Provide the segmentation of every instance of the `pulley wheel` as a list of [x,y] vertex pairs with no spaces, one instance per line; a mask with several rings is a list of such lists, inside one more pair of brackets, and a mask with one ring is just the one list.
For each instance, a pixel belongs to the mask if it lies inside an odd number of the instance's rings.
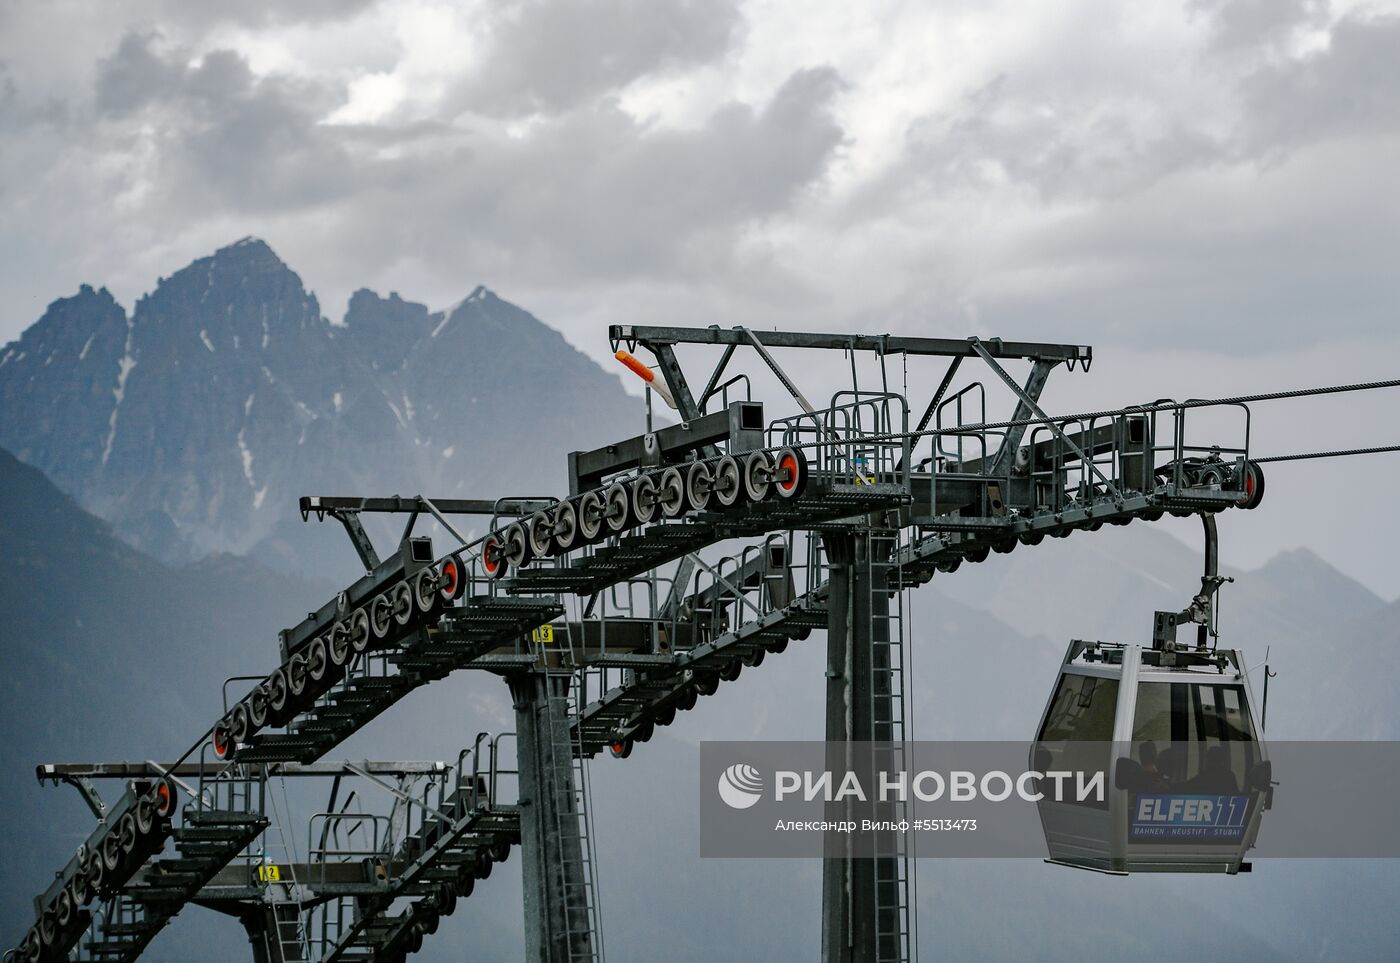
[[786,649],[790,639],[786,637],[781,637],[768,643],[764,647],[769,653],[776,654],[782,654]]
[[624,759],[628,758],[631,754],[633,746],[633,742],[630,738],[614,740],[609,746],[609,752],[615,758]]
[[677,710],[677,705],[673,703],[657,711],[655,720],[656,724],[663,727],[671,725],[674,721]]
[[454,553],[444,560],[440,568],[439,577],[439,594],[445,603],[455,602],[461,598],[465,591],[467,579],[465,565],[460,555]]
[[406,581],[400,581],[389,590],[389,594],[394,621],[400,627],[405,627],[412,621],[414,613],[414,607],[411,589]]
[[554,542],[559,552],[567,552],[574,548],[579,542],[579,532],[577,507],[572,500],[563,500],[556,505],[553,514],[553,536]]
[[505,528],[502,537],[503,551],[504,557],[509,567],[518,570],[530,562],[533,556],[530,550],[528,537],[523,523],[518,521],[512,523]]
[[95,895],[99,893],[105,873],[104,860],[100,849],[89,852],[85,869],[85,875],[89,889]]
[[718,675],[720,679],[727,682],[731,682],[737,680],[742,670],[742,663],[737,659],[732,659],[721,668]]
[[104,875],[115,873],[120,866],[122,854],[118,832],[114,829],[103,840],[101,846],[101,858],[104,871]]
[[24,963],[40,963],[44,950],[41,934],[35,928],[29,931],[22,944],[23,959]]
[[554,519],[549,511],[538,511],[531,515],[525,522],[527,540],[531,554],[536,558],[545,558],[553,554],[554,548]]
[[488,576],[495,581],[505,577],[508,569],[503,540],[500,533],[492,533],[483,541],[481,549],[481,565]]
[[308,679],[307,666],[307,656],[303,653],[299,652],[292,655],[285,666],[287,682],[290,697],[298,698],[304,693]]
[[743,479],[745,496],[752,502],[762,502],[772,491],[774,476],[774,464],[770,454],[759,449],[743,456]]
[[335,623],[329,634],[327,653],[332,667],[341,668],[349,661],[351,653],[350,646],[350,633],[347,625],[344,621]]
[[460,874],[455,884],[455,888],[458,898],[469,898],[474,890],[475,877],[468,873],[466,874]]
[[173,814],[176,798],[176,790],[172,779],[168,776],[163,778],[156,786],[154,792],[154,798],[157,815],[163,818],[168,818]]
[[68,888],[64,887],[59,893],[55,901],[54,910],[54,921],[59,930],[66,929],[72,921],[75,909],[72,895]]
[[93,894],[90,881],[87,872],[87,860],[85,856],[79,863],[75,874],[68,884],[75,907],[80,907],[87,903]]
[[636,742],[644,743],[648,742],[654,733],[654,722],[647,720],[636,727],[631,738]]
[[678,518],[686,513],[687,507],[684,476],[679,468],[673,466],[663,471],[658,487],[658,503],[665,518]]
[[1018,536],[1020,541],[1027,546],[1032,546],[1039,545],[1044,539],[1044,532],[1023,532]]
[[290,690],[288,682],[286,666],[282,666],[275,670],[269,678],[268,685],[269,698],[268,700],[271,711],[276,714],[281,714],[286,708]]
[[511,852],[511,845],[508,839],[495,839],[490,846],[490,854],[493,861],[497,863],[503,863],[508,860]]
[[452,915],[455,911],[457,900],[456,889],[451,885],[445,884],[440,887],[436,896],[436,900],[441,913],[445,915]]
[[1241,497],[1237,503],[1238,507],[1249,510],[1255,508],[1261,503],[1265,489],[1265,480],[1263,470],[1257,463],[1246,460],[1243,471],[1243,476],[1240,482]]
[[376,643],[382,643],[389,637],[394,619],[393,606],[387,594],[381,593],[370,602],[368,612],[369,616],[370,630]]
[[698,694],[694,686],[687,686],[684,693],[676,703],[676,707],[681,711],[691,711],[695,706],[698,699]]
[[307,669],[310,679],[315,682],[320,682],[326,678],[330,666],[325,636],[316,636],[308,646],[307,651]]
[[604,517],[608,530],[614,534],[622,532],[631,526],[631,499],[626,485],[621,482],[615,482],[607,488],[604,498]]
[[212,744],[216,756],[221,759],[226,758],[229,754],[232,747],[232,740],[229,729],[230,721],[226,718],[215,725],[212,735]]
[[120,848],[124,854],[129,854],[135,851],[139,836],[135,814],[129,811],[122,816],[117,828],[120,839]]
[[638,525],[650,524],[655,518],[659,507],[659,494],[656,476],[650,474],[640,476],[632,482],[630,488],[632,515]]
[[779,497],[786,499],[797,498],[805,489],[808,476],[808,465],[806,456],[802,449],[794,448],[784,448],[777,454],[774,487]]
[[45,947],[53,947],[57,940],[57,926],[53,909],[45,909],[41,914],[37,925],[42,942]]
[[711,485],[714,499],[720,507],[727,508],[731,507],[739,501],[743,493],[742,473],[738,460],[731,456],[726,455],[718,460],[713,469]]
[[437,573],[429,566],[417,572],[413,579],[413,597],[416,610],[420,615],[427,616],[431,615],[438,606],[440,598],[438,590],[439,579]]
[[762,647],[754,649],[751,653],[741,657],[741,661],[746,665],[750,667],[756,667],[764,661],[765,651]]
[[363,606],[353,611],[349,619],[349,627],[350,633],[349,638],[351,647],[355,653],[363,653],[370,647],[371,635],[368,615]]
[[136,828],[141,836],[148,835],[154,826],[155,820],[155,803],[149,796],[144,796],[138,800],[133,808],[135,815]]
[[975,547],[966,554],[968,561],[975,563],[980,563],[985,561],[988,557],[990,553],[990,547],[984,545]]
[[1222,465],[1209,465],[1201,470],[1197,481],[1199,485],[1218,488],[1223,486],[1226,480],[1227,474],[1226,468]]
[[685,488],[686,500],[692,510],[703,511],[707,508],[712,492],[712,475],[709,467],[705,462],[696,461],[689,464],[685,474]]
[[599,535],[602,528],[605,509],[603,497],[597,490],[591,490],[579,497],[577,509],[578,521],[578,534],[581,542],[585,543],[594,541]]
[[250,720],[246,703],[240,701],[233,708],[230,714],[229,732],[231,744],[235,745],[246,742],[251,733]]
[[707,673],[696,678],[695,683],[695,687],[698,694],[704,696],[712,696],[717,692],[720,681],[720,675],[712,673]]
[[245,698],[244,703],[247,707],[247,714],[250,727],[254,730],[262,728],[266,723],[269,705],[270,689],[266,681],[261,683]]
[[937,570],[944,573],[951,573],[956,571],[961,565],[962,559],[957,557],[937,563],[936,566]]

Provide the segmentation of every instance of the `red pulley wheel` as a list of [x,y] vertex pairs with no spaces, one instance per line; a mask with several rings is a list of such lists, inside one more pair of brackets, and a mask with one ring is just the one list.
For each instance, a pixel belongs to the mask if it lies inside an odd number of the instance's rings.
[[493,579],[499,579],[504,577],[508,568],[508,563],[504,556],[502,542],[497,535],[493,534],[483,542],[481,552],[481,560],[482,566],[488,576]]
[[155,790],[156,804],[156,811],[160,817],[168,817],[172,815],[175,803],[175,793],[170,778],[165,778],[158,783]]
[[805,488],[808,473],[806,457],[801,449],[785,448],[777,455],[773,488],[781,498],[793,498],[799,496]]
[[1237,503],[1240,508],[1247,509],[1253,509],[1261,503],[1265,488],[1265,481],[1262,469],[1256,462],[1246,461],[1244,465],[1241,482],[1241,488],[1242,494]]

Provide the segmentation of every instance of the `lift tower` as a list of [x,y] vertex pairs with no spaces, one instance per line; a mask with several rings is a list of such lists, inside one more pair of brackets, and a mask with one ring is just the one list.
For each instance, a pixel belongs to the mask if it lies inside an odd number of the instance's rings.
[[[1092,349],[1081,345],[793,332],[758,332],[742,327],[709,329],[618,326],[610,329],[610,341],[642,346],[653,352],[680,415],[688,421],[700,418],[738,348],[752,348],[805,413],[794,427],[797,435],[818,443],[835,442],[839,430],[830,422],[838,411],[847,410],[845,429],[902,437],[861,447],[837,444],[814,450],[818,471],[865,488],[896,484],[909,494],[911,450],[907,401],[883,384],[880,391],[862,391],[854,379],[849,391],[838,392],[829,408],[817,411],[768,349],[800,348],[871,352],[882,360],[889,355],[947,357],[951,361],[913,431],[922,433],[943,411],[946,394],[964,358],[982,359],[1018,398],[1013,422],[1043,414],[1037,402],[1051,370],[1061,363],[1089,367]],[[860,742],[874,748],[866,757],[871,767],[898,772],[902,760],[906,718],[903,608],[898,604],[901,532],[920,511],[907,505],[893,511],[878,511],[825,526],[821,536],[829,585],[825,738],[831,753]],[[910,959],[909,854],[902,836],[871,857],[856,858],[833,833],[823,867],[822,949],[828,963]],[[1005,515],[1006,492],[992,486],[996,479],[1009,478],[1025,433],[1024,422],[1001,434],[996,452],[980,451],[979,465],[969,466],[977,496],[966,507],[978,516]],[[724,345],[724,351],[697,403],[675,355],[676,344]],[[1031,370],[1024,386],[1013,379],[998,363],[1003,359],[1031,361]],[[923,514],[931,517],[939,510],[930,479]],[[896,803],[876,812],[880,820],[892,817]],[[862,783],[875,785],[872,771]]]

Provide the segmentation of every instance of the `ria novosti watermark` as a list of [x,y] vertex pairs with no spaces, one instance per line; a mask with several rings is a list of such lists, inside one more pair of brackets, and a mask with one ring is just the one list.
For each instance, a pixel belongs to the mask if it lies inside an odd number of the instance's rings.
[[727,742],[701,744],[701,853],[713,857],[876,855],[893,852],[942,857],[1046,857],[1049,838],[1120,834],[1125,845],[1237,847],[1256,857],[1400,857],[1400,835],[1391,802],[1400,791],[1400,742],[1295,743],[1214,745],[1189,743],[1133,744],[1087,743],[1030,744],[1001,742],[917,743]]
[[[987,800],[993,802],[1005,801],[1014,794],[1024,801],[1036,802],[1046,798],[1079,802],[1103,802],[1107,797],[1105,773],[1061,770],[1038,771],[1026,770],[1014,775],[997,769],[980,773],[968,770],[955,770],[945,773],[934,770],[923,770],[913,773],[903,770],[892,772],[883,770],[873,773],[874,789],[868,792],[857,771],[848,770],[838,775],[829,770],[779,770],[774,773],[774,798],[778,803],[793,797],[809,802],[819,799],[824,802],[907,802],[912,798],[923,802]],[[721,778],[720,797],[733,808],[749,808],[762,798],[762,776],[754,767],[741,764],[729,767]],[[731,770],[744,770],[757,788],[745,794],[742,804],[733,803],[726,791]],[[1049,792],[1040,791],[1043,784]]]

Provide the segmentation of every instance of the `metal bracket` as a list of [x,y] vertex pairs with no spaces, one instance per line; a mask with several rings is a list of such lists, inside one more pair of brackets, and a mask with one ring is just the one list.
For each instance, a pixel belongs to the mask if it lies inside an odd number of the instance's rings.
[[808,414],[816,417],[816,412],[813,407],[771,355],[753,331],[743,326],[736,327],[751,343],[762,359],[777,377],[783,386],[804,410]]
[[1156,611],[1154,618],[1153,647],[1166,651],[1176,651],[1176,628],[1185,624],[1197,624],[1196,651],[1201,652],[1207,651],[1209,638],[1218,638],[1218,630],[1215,623],[1214,601],[1222,585],[1234,581],[1233,577],[1218,575],[1218,538],[1215,517],[1209,513],[1201,513],[1205,534],[1205,559],[1200,591],[1181,612]]
[[86,776],[78,776],[60,775],[55,778],[76,788],[87,805],[99,822],[106,822],[108,808],[101,798],[92,782]]
[[380,560],[370,538],[364,529],[359,519],[359,513],[355,511],[333,510],[328,513],[343,525],[366,571],[371,571],[380,564]]

